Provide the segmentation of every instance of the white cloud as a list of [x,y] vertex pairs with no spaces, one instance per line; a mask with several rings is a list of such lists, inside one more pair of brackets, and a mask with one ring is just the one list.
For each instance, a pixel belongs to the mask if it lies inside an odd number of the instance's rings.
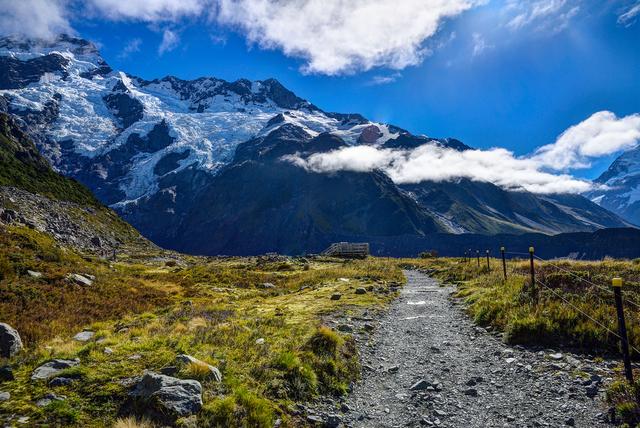
[[0,32],[3,34],[9,34],[22,35],[28,37],[50,39],[60,33],[73,33],[66,16],[65,4],[61,1],[55,0],[0,0]]
[[402,73],[396,72],[391,74],[385,75],[376,75],[371,78],[366,84],[372,86],[379,85],[383,85],[392,83],[402,77]]
[[476,57],[477,56],[481,55],[484,51],[493,47],[493,45],[487,43],[484,37],[479,33],[473,33],[472,37],[473,39],[473,47],[472,56]]
[[594,114],[587,119],[569,128],[560,135],[554,144],[543,146],[537,150],[533,158],[548,167],[557,170],[581,168],[589,167],[589,160],[633,147],[640,141],[640,114],[634,114],[618,119],[614,113],[607,111],[602,111]]
[[138,52],[143,41],[139,38],[135,38],[130,40],[125,44],[125,45],[118,57],[122,59],[129,57],[132,53]]
[[481,2],[474,0],[235,0],[218,0],[219,8],[217,16],[219,22],[235,26],[245,33],[249,42],[270,49],[281,49],[286,55],[306,59],[303,71],[333,75],[371,69],[382,66],[398,70],[421,62],[426,52],[422,43],[434,35],[443,19],[456,16]]
[[577,15],[580,9],[578,5],[579,1],[575,0],[529,0],[527,1],[509,0],[505,9],[508,13],[515,12],[506,25],[513,30],[518,30],[528,26],[533,26],[536,31],[550,33],[557,33],[567,28],[572,18]]
[[161,55],[174,49],[178,46],[180,39],[179,35],[175,32],[166,28],[163,32],[162,40],[158,48],[158,54]]
[[203,13],[208,6],[212,3],[207,0],[90,0],[84,4],[88,11],[105,18],[112,20],[135,20],[149,22],[172,21],[189,16],[197,16]]
[[367,146],[346,147],[331,152],[314,154],[307,158],[288,156],[286,160],[314,172],[327,173],[345,170],[358,171],[383,170],[397,183],[415,183],[425,181],[448,181],[462,178],[491,183],[507,189],[521,189],[536,193],[581,193],[591,189],[593,185],[588,181],[576,178],[566,173],[553,172],[586,167],[586,159],[607,155],[633,147],[640,142],[640,115],[631,115],[619,119],[609,112],[599,112],[582,122],[569,128],[559,136],[555,143],[542,147],[529,156],[517,157],[510,151],[503,148],[495,148],[487,150],[476,150],[458,151],[433,144],[427,144],[411,150],[396,150]]
[[640,15],[640,2],[633,5],[625,12],[619,16],[617,22],[622,25],[626,26],[630,26],[634,24],[637,20]]
[[299,166],[318,173],[329,173],[343,170],[358,171],[382,170],[390,176],[393,181],[399,184],[416,183],[427,181],[438,182],[466,178],[476,181],[489,182],[506,189],[525,190],[535,193],[579,193],[589,190],[591,186],[588,181],[577,179],[566,174],[558,175],[543,171],[538,163],[529,159],[515,157],[513,153],[505,149],[499,148],[488,150],[468,150],[462,152],[429,144],[410,150],[400,150],[382,149],[369,146],[346,147],[332,152],[314,154],[306,159],[296,156],[288,156],[287,160]]

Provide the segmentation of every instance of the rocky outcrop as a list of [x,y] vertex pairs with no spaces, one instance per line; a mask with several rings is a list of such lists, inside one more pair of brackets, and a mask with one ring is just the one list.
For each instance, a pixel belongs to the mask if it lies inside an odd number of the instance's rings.
[[5,323],[0,323],[0,357],[8,358],[12,357],[22,350],[23,346],[20,336],[17,330]]

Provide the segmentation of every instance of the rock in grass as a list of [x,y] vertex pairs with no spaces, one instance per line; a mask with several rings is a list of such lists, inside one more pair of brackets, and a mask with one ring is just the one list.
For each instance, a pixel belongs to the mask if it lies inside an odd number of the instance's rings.
[[11,393],[7,392],[0,391],[0,402],[4,401],[8,401],[10,398],[10,394]]
[[49,393],[40,399],[36,401],[36,406],[40,407],[44,407],[50,404],[54,401],[63,401],[67,398],[64,396],[59,396],[53,393]]
[[49,386],[54,387],[67,386],[73,383],[74,379],[65,377],[56,377],[50,380],[49,382]]
[[277,287],[274,284],[270,283],[262,283],[260,286],[260,288],[265,289],[274,289]]
[[208,368],[209,372],[210,372],[209,377],[213,379],[217,382],[222,382],[222,375],[220,371],[217,367],[211,365],[196,358],[186,354],[181,354],[176,357],[176,362],[183,364],[188,364],[190,363],[200,365]]
[[362,287],[358,287],[360,288],[356,288],[355,293],[355,294],[359,295],[366,294],[366,289]]
[[84,331],[77,333],[73,338],[74,340],[82,342],[86,342],[93,338],[93,337],[95,333],[91,331]]
[[31,277],[37,279],[42,277],[43,276],[41,272],[34,271],[30,270],[27,270],[27,274]]
[[341,300],[339,299],[343,296],[339,293],[335,293],[331,295],[331,300]]
[[193,380],[184,380],[152,372],[146,372],[135,386],[129,395],[139,406],[142,410],[152,413],[153,416],[169,416],[173,419],[180,417],[185,417],[199,412],[202,407],[202,387],[199,381]]
[[74,283],[81,286],[90,286],[93,284],[93,280],[84,275],[78,274],[70,274],[67,278]]
[[67,278],[74,283],[81,286],[91,286],[93,283],[93,281],[85,276],[78,274],[71,274],[67,276]]
[[5,323],[0,323],[0,357],[9,358],[15,355],[22,350],[23,346],[19,333],[14,328],[9,325]]
[[0,383],[6,381],[10,381],[15,379],[15,378],[13,374],[13,370],[11,366],[7,365],[0,367]]
[[32,374],[31,379],[34,380],[45,380],[53,377],[63,370],[73,367],[77,366],[81,360],[77,359],[72,360],[68,360],[58,359],[52,360],[36,368]]

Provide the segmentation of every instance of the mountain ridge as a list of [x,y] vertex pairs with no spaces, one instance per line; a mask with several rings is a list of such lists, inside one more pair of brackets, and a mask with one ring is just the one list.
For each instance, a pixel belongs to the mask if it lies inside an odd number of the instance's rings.
[[[276,79],[226,81],[212,77],[184,80],[170,76],[150,81],[112,70],[91,43],[63,36],[58,43],[35,46],[30,42],[0,39],[0,107],[17,117],[34,138],[39,149],[58,170],[86,184],[102,202],[107,203],[156,243],[184,251],[194,251],[190,244],[204,235],[209,243],[236,240],[232,246],[211,245],[197,250],[210,255],[226,250],[247,255],[247,248],[259,249],[251,240],[259,236],[279,243],[270,251],[302,251],[341,231],[344,225],[352,225],[349,232],[361,237],[386,236],[410,231],[418,236],[438,232],[460,233],[545,232],[591,231],[604,227],[623,227],[629,224],[579,196],[560,203],[556,198],[504,190],[490,183],[468,182],[424,182],[417,185],[396,185],[380,171],[327,174],[323,177],[282,161],[282,156],[331,150],[361,144],[393,149],[411,149],[427,143],[456,150],[472,149],[456,139],[418,136],[392,125],[372,122],[358,114],[327,113],[285,88]],[[216,218],[227,218],[226,229],[242,231],[253,219],[246,214],[230,220],[225,211],[256,213],[264,196],[254,189],[262,188],[275,198],[279,191],[277,173],[286,173],[295,181],[315,188],[297,188],[281,206],[271,206],[273,216],[251,233],[234,234],[217,226]],[[30,70],[40,75],[38,82],[11,80],[15,60],[29,68],[31,60],[52,56],[64,58],[55,71]],[[288,216],[286,209],[301,213],[293,227],[284,227],[280,236],[270,235],[268,221],[278,223]],[[342,209],[336,209],[332,194],[349,187],[354,200],[362,201],[359,207],[344,201]],[[433,192],[453,185],[465,190],[461,193],[447,191],[448,207],[431,199]],[[189,219],[199,218],[206,213],[218,212],[205,230]],[[411,225],[408,230],[376,226],[376,221]],[[496,194],[508,210],[490,206]],[[251,183],[243,193],[233,191],[237,183]],[[325,194],[322,206],[315,205],[314,196]],[[221,194],[229,195],[224,201],[216,199]],[[524,197],[532,203],[519,203]],[[336,230],[325,228],[330,223]]]

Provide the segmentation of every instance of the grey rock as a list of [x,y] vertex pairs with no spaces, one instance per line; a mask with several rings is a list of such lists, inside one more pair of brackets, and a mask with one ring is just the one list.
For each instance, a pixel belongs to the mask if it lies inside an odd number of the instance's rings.
[[27,270],[27,274],[31,277],[37,279],[42,277],[44,275],[40,272],[29,270]]
[[274,289],[277,287],[274,284],[270,283],[262,283],[261,285],[260,283],[260,288],[265,289]]
[[49,386],[54,387],[67,386],[73,383],[74,379],[65,377],[55,377],[49,381]]
[[8,401],[10,398],[11,397],[9,392],[0,391],[0,402],[4,401]]
[[91,286],[93,283],[93,281],[85,276],[78,274],[69,274],[67,278],[74,283],[81,286]]
[[331,295],[331,300],[340,300],[340,299],[342,295],[339,293],[335,293]]
[[339,325],[338,325],[337,329],[342,332],[346,332],[348,333],[353,332],[353,326],[346,324],[341,324]]
[[150,408],[165,414],[168,413],[173,416],[182,417],[197,413],[202,407],[202,386],[197,380],[184,380],[152,372],[146,372],[136,385],[134,389],[130,392],[130,396],[135,400],[139,401]]
[[342,419],[339,415],[335,414],[329,414],[324,421],[324,425],[323,423],[324,428],[338,428],[342,423]]
[[323,422],[323,418],[317,415],[307,415],[307,417],[306,418],[309,423],[314,424],[322,424]]
[[561,353],[553,353],[548,355],[550,359],[555,360],[562,360],[563,358],[563,354]]
[[422,379],[413,384],[409,389],[413,391],[417,391],[426,390],[431,384],[425,380],[423,379]]
[[44,407],[50,404],[55,401],[63,401],[67,398],[64,396],[59,396],[53,393],[48,393],[43,397],[36,401],[36,406],[40,407]]
[[478,394],[478,393],[477,389],[473,388],[469,388],[464,391],[465,396],[466,395],[473,396],[477,396]]
[[23,345],[19,333],[14,328],[9,325],[5,323],[0,323],[0,357],[7,358],[11,358],[23,349]]
[[217,367],[211,365],[196,358],[186,354],[181,354],[176,357],[176,362],[179,364],[187,364],[191,363],[205,366],[209,369],[210,373],[209,377],[217,382],[222,382],[222,375],[220,371]]
[[358,287],[360,288],[356,288],[355,293],[355,294],[359,295],[366,294],[366,289],[362,287]]
[[570,417],[565,420],[565,425],[569,426],[573,426],[575,425],[575,421],[573,417]]
[[105,347],[103,350],[103,352],[104,354],[109,355],[113,354],[114,351],[110,348],[109,347]]
[[74,340],[82,342],[86,342],[92,339],[95,334],[94,332],[90,331],[84,331],[77,333],[73,338]]
[[77,366],[80,362],[79,359],[69,360],[58,359],[54,359],[36,368],[32,374],[31,379],[34,380],[45,380],[53,377],[60,372],[66,369]]
[[15,379],[14,375],[13,374],[13,369],[8,365],[3,365],[5,366],[0,366],[0,383],[6,381],[10,381]]

